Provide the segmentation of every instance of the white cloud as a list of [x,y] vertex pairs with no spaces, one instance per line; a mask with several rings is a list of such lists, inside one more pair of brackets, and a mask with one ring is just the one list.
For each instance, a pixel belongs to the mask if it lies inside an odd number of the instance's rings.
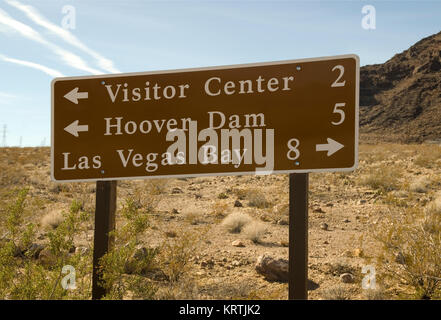
[[[0,10],[0,24],[1,24],[5,27],[10,29],[11,31],[15,31],[19,33],[23,36],[25,37],[44,44],[47,42],[40,35],[39,33],[30,27],[14,19],[1,9]],[[3,28],[2,28],[1,30],[7,30]]]
[[[0,107],[4,107],[8,107],[17,103],[17,101],[19,101],[23,100],[23,99],[13,94],[2,91],[0,91]],[[2,120],[5,116],[6,118],[5,110],[6,109],[2,108],[1,115],[2,113]]]
[[16,96],[8,93],[2,92],[0,90],[0,104],[9,104],[14,100],[16,99]]
[[[8,57],[1,54],[0,55],[0,60],[4,60],[3,61],[21,65],[24,66],[39,70],[53,77],[63,77],[64,75],[60,72],[56,70],[50,68],[43,65],[32,62]],[[0,91],[0,98],[8,98],[7,94],[3,93],[3,95]],[[10,94],[9,98],[11,98]]]
[[11,0],[6,0],[7,3],[23,12],[35,23],[41,26],[50,31],[68,43],[78,48],[91,56],[96,59],[99,66],[102,69],[112,73],[119,73],[120,71],[114,67],[114,63],[88,47],[83,43],[74,35],[69,31],[49,21],[38,12],[33,6],[21,4],[19,1]]
[[[101,74],[102,72],[96,69],[89,67],[85,61],[80,57],[48,41],[32,28],[31,27],[16,20],[10,16],[4,11],[0,9],[0,24],[8,28],[13,31],[18,32],[22,36],[33,41],[35,41],[47,47],[56,54],[68,65],[74,68],[94,74]],[[0,28],[0,31],[4,30]]]

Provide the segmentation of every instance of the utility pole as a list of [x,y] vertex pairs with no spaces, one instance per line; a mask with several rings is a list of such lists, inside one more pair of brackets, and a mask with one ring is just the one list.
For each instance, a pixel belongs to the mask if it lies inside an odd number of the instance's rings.
[[5,147],[6,147],[6,138],[7,126],[5,123],[3,127],[2,142],[2,146]]

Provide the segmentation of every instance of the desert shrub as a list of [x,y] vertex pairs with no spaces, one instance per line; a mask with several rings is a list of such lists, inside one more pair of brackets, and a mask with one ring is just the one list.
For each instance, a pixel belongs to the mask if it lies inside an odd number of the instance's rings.
[[209,299],[222,299],[241,300],[274,299],[274,297],[263,296],[266,292],[264,293],[262,289],[257,286],[253,281],[242,279],[241,281],[227,282],[222,279],[218,279],[218,280],[203,284],[201,289],[209,295]]
[[189,223],[192,225],[196,225],[205,222],[203,213],[201,211],[193,210],[185,213],[184,214],[184,219]]
[[102,278],[102,285],[106,288],[107,292],[105,299],[120,299],[127,298],[129,294],[135,298],[150,299],[154,296],[156,289],[153,283],[143,275],[155,268],[157,264],[156,257],[159,249],[142,247],[140,237],[146,231],[149,226],[149,220],[150,208],[142,210],[139,207],[137,202],[134,198],[130,197],[126,199],[121,212],[121,216],[125,219],[124,224],[121,228],[117,228],[111,235],[116,241],[114,246],[101,258],[100,263]]
[[228,197],[228,196],[225,192],[221,192],[223,193],[218,194],[217,198],[220,199],[227,199]]
[[9,205],[7,211],[7,216],[6,225],[8,230],[13,238],[14,240],[17,236],[21,225],[23,224],[24,220],[25,200],[29,190],[27,187],[17,191],[17,196],[16,200]]
[[162,300],[187,300],[191,299],[194,300],[204,298],[201,295],[196,279],[193,278],[187,274],[185,274],[179,278],[179,281],[170,282],[166,287],[159,288],[155,296],[155,299]]
[[[4,299],[64,299],[87,298],[88,294],[85,289],[91,283],[86,280],[90,277],[90,259],[71,253],[74,235],[80,231],[79,225],[83,219],[88,218],[73,205],[69,211],[63,214],[64,218],[57,228],[48,233],[48,242],[45,246],[46,254],[52,258],[43,264],[42,254],[36,252],[36,228],[34,224],[25,222],[31,213],[26,209],[26,197],[29,190],[25,188],[18,191],[15,198],[6,210],[7,218],[6,228],[10,239],[3,239],[0,243],[0,297]],[[73,265],[77,273],[76,281],[78,290],[66,290],[61,287],[62,269],[64,265]]]
[[439,194],[434,200],[427,204],[426,209],[426,213],[439,214],[441,214],[441,197]]
[[24,184],[26,180],[26,175],[24,174],[23,170],[20,166],[12,164],[10,165],[6,163],[0,163],[0,186],[3,187],[15,186]]
[[215,217],[220,218],[224,217],[230,210],[228,204],[224,202],[220,201],[216,201],[212,206],[211,208],[211,212]]
[[[76,250],[74,240],[86,235],[93,216],[84,210],[83,200],[73,200],[68,210],[63,211],[56,215],[56,224],[51,215],[48,219],[47,224],[58,227],[49,229],[43,243],[37,241],[37,226],[25,222],[31,220],[32,210],[27,208],[28,198],[28,189],[23,189],[13,193],[14,199],[7,207],[2,209],[2,218],[3,224],[6,228],[6,237],[0,240],[0,299],[91,299],[92,263],[92,250]],[[114,247],[103,258],[100,262],[102,274],[102,284],[108,290],[107,299],[138,298],[148,299],[154,297],[155,287],[147,274],[158,265],[156,258],[159,250],[155,248],[143,248],[140,235],[149,227],[149,216],[151,208],[140,207],[134,199],[128,198],[119,212],[125,223],[110,235],[118,237]],[[68,265],[74,266],[76,275],[76,290],[67,290],[62,287],[63,267]]]
[[392,167],[381,166],[376,168],[371,168],[369,172],[360,179],[361,184],[382,192],[387,192],[398,189],[399,185],[399,180],[400,172]]
[[363,296],[365,300],[387,300],[387,296],[385,292],[380,288],[375,288],[377,289],[364,289],[363,292]]
[[227,216],[221,223],[223,227],[231,233],[240,233],[244,226],[252,221],[252,218],[248,215],[244,213],[238,212],[234,212]]
[[43,216],[41,220],[41,224],[44,228],[49,229],[54,229],[58,227],[62,222],[63,221],[63,217],[62,213],[58,210],[53,210]]
[[165,192],[170,179],[155,179],[153,180],[145,180],[140,183],[135,185],[133,193],[129,195],[133,202],[138,208],[142,208],[150,212],[154,210],[157,206],[161,199],[161,197]]
[[144,182],[144,186],[148,194],[153,195],[160,195],[165,193],[168,186],[170,182],[170,179],[153,179],[151,180],[145,180]]
[[378,258],[378,262],[385,277],[402,283],[413,291],[414,298],[437,298],[441,297],[441,215],[435,212],[424,210],[419,207],[414,207],[401,212],[391,210],[389,214],[383,217],[382,222],[373,231],[375,238],[383,244],[383,253]]
[[397,195],[392,193],[388,193],[384,196],[383,201],[384,203],[390,205],[398,207],[408,207],[409,205],[409,200],[413,197],[404,197],[406,198],[395,196]]
[[236,195],[239,200],[245,200],[247,195],[248,191],[247,189],[234,188],[232,191],[232,193]]
[[427,177],[423,176],[412,181],[409,186],[409,190],[413,192],[421,193],[425,193],[427,192],[427,188],[430,183],[429,179]]
[[269,208],[272,204],[267,200],[265,195],[262,191],[254,189],[252,189],[247,192],[246,198],[248,201],[248,205],[252,207],[261,208]]
[[107,293],[104,299],[121,299],[128,298],[129,293],[131,298],[140,299],[152,299],[157,289],[150,280],[144,275],[155,268],[155,258],[157,254],[157,249],[147,249],[143,250],[137,247],[134,241],[130,241],[127,245],[110,250],[100,261],[100,265],[102,269],[102,285],[106,288]]
[[198,244],[199,235],[192,232],[182,232],[176,237],[167,239],[161,247],[160,252],[161,269],[170,281],[174,283],[181,279],[191,268],[190,262],[195,253],[195,250]]
[[257,221],[253,221],[253,222],[246,224],[242,232],[245,236],[248,239],[254,242],[255,243],[260,243],[262,239],[262,238],[266,232],[266,228],[265,224]]
[[285,217],[289,216],[289,203],[283,203],[285,204],[281,204],[276,207],[273,208],[273,213],[279,217]]
[[428,168],[433,168],[439,164],[439,160],[441,159],[441,147],[440,147],[436,145],[433,145],[429,146],[423,146],[419,148],[418,153],[418,154],[414,160],[414,164],[421,167]]
[[350,294],[346,288],[341,285],[337,285],[326,289],[322,292],[322,295],[323,299],[328,300],[346,300],[350,299]]
[[257,189],[253,188],[254,189],[234,189],[233,188],[232,193],[236,195],[239,200],[248,200],[248,205],[252,207],[263,208],[267,208],[271,207],[271,203],[267,200],[265,194],[261,191]]
[[130,197],[125,200],[125,203],[121,211],[121,216],[126,219],[126,223],[122,226],[120,231],[118,231],[118,240],[126,242],[133,239],[137,243],[140,235],[148,228],[149,224],[149,216],[150,210],[147,209],[143,210],[140,209],[136,201],[131,197]]

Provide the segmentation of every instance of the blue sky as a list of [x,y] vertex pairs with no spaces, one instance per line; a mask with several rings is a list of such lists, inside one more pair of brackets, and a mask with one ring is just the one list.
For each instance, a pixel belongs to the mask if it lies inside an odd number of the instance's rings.
[[[441,1],[249,1],[245,0],[227,1],[209,1],[87,0],[0,0],[0,147],[2,142],[3,125],[7,125],[7,145],[19,145],[21,136],[23,146],[50,145],[50,81],[57,76],[71,76],[126,72],[136,72],[282,60],[354,53],[360,55],[361,65],[385,62],[395,54],[401,52],[422,38],[441,31]],[[366,5],[374,5],[376,14],[376,28],[368,30],[362,28],[362,8]],[[63,28],[62,20],[66,18],[66,5],[75,8],[75,28]]]

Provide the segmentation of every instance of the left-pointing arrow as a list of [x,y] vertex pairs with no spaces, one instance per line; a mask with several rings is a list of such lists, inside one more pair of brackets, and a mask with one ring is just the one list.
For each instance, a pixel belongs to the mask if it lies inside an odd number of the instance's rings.
[[87,132],[88,130],[88,125],[79,125],[79,120],[76,120],[64,128],[65,131],[77,137],[79,136],[78,132]]
[[67,99],[75,104],[78,104],[78,99],[87,99],[88,97],[88,92],[78,92],[79,88],[77,87],[75,88],[63,96]]

